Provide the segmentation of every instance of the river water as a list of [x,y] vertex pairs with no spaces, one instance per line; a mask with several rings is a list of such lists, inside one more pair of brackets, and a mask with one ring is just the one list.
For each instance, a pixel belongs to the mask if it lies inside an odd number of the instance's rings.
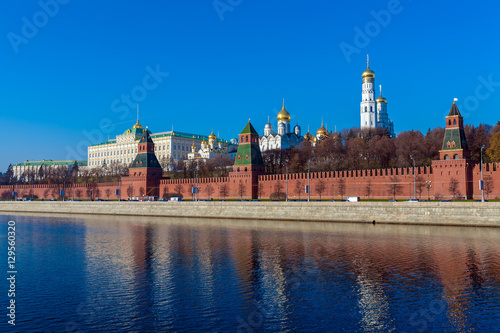
[[[252,221],[85,216],[63,217],[2,215],[2,252],[7,259],[7,220],[16,221],[16,326],[10,326],[4,313],[0,331],[17,332],[500,332],[500,229],[389,225],[262,222]],[[2,309],[9,304],[4,298]],[[5,281],[3,291],[10,286]]]

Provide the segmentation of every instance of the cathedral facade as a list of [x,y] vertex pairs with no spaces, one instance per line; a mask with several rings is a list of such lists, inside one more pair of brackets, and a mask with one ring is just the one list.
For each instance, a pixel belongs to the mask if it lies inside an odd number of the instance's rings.
[[367,61],[367,69],[362,74],[362,100],[360,104],[360,115],[361,119],[360,126],[361,129],[373,129],[379,127],[385,128],[391,137],[395,137],[394,126],[393,122],[389,119],[387,109],[387,100],[382,95],[382,88],[380,85],[380,96],[375,99],[375,73],[369,68],[369,61]]
[[273,127],[269,119],[264,128],[264,135],[259,138],[259,145],[262,152],[274,149],[286,149],[298,146],[305,139],[301,134],[301,129],[299,125],[295,125],[292,132],[290,125],[291,117],[287,110],[286,111],[284,100],[282,109],[277,116],[277,132],[274,132]]

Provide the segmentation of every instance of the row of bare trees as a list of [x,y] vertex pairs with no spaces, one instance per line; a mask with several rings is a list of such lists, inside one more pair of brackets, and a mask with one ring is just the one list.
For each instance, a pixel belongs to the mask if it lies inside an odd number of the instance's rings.
[[[314,147],[307,141],[302,142],[298,148],[270,150],[263,153],[263,159],[266,166],[266,171],[271,174],[283,174],[288,166],[289,172],[296,173],[307,172],[308,162],[314,155],[315,159],[311,163],[311,171],[317,172],[324,171],[355,170],[414,166],[410,156],[415,159],[416,166],[430,166],[432,161],[439,158],[439,152],[442,148],[445,129],[440,127],[431,130],[429,129],[425,136],[419,131],[414,130],[402,132],[395,138],[388,137],[382,128],[371,130],[361,130],[357,128],[346,129],[338,133],[333,133]],[[487,151],[494,141],[492,138],[494,134],[500,132],[500,122],[493,127],[489,125],[480,125],[476,127],[468,124],[465,128],[465,132],[472,159],[480,160],[481,148],[484,144]],[[500,162],[495,160],[491,154],[484,154],[483,158],[485,162]]]

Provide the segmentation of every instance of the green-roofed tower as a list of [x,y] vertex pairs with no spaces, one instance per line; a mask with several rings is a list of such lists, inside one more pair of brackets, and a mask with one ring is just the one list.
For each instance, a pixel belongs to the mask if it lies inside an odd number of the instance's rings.
[[456,104],[455,100],[446,119],[446,128],[442,148],[440,151],[440,160],[461,159],[468,159],[470,154],[468,147],[463,124],[463,118],[460,113]]
[[229,175],[230,181],[230,196],[237,197],[244,199],[258,199],[258,176],[264,174],[265,169],[259,144],[259,135],[249,120],[249,121],[239,135],[239,143],[234,165],[233,170]]
[[257,132],[249,121],[245,127],[239,135],[239,144],[236,156],[235,158],[234,171],[236,171],[237,167],[244,166],[264,166],[264,165],[259,144],[259,136]]

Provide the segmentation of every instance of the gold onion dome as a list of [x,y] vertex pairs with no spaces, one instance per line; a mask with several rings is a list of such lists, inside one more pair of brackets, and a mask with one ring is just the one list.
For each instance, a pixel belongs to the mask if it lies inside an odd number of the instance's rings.
[[375,74],[369,67],[369,57],[367,54],[367,69],[362,73],[362,77],[363,79],[368,78],[375,78]]
[[314,140],[313,139],[313,136],[312,135],[309,131],[309,128],[308,131],[304,136],[304,139],[310,141]]
[[280,121],[290,121],[291,119],[291,118],[290,114],[286,111],[285,106],[284,99],[283,101],[283,105],[282,110],[278,113],[277,120]]
[[362,74],[362,77],[363,79],[368,78],[375,78],[375,74],[369,67],[368,65],[367,68]]
[[197,149],[196,148],[196,146],[193,142],[193,146],[192,144],[191,148],[193,150]]
[[323,120],[322,123],[321,127],[317,130],[316,135],[326,135],[327,133],[327,131],[323,124]]
[[212,132],[208,137],[209,140],[216,140],[217,138],[214,134],[212,129]]
[[139,124],[139,120],[137,120],[137,123],[132,127],[133,129],[140,128],[138,129],[143,129],[143,126]]
[[387,103],[387,101],[381,94],[376,100],[377,103]]

